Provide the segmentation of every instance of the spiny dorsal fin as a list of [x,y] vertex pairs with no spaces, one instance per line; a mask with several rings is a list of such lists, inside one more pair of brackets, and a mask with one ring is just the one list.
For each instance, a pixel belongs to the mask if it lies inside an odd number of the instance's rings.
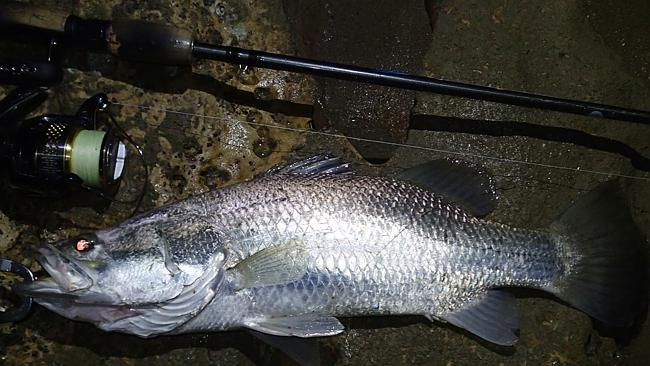
[[345,161],[340,158],[332,156],[328,154],[320,154],[295,162],[285,166],[272,169],[266,175],[284,174],[299,175],[333,174],[351,174],[355,172],[350,167],[350,163]]
[[459,161],[441,159],[431,161],[406,170],[398,175],[400,179],[408,181],[414,184],[443,196],[451,202],[461,206],[474,216],[481,217],[490,213],[496,206],[497,198],[491,176],[481,169],[475,168]]

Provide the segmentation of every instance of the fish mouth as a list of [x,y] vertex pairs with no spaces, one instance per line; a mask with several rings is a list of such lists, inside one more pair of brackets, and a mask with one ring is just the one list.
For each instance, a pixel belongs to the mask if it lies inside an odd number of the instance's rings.
[[89,289],[93,286],[94,282],[91,273],[92,270],[82,263],[82,262],[67,256],[51,244],[48,244],[37,249],[35,253],[36,259],[51,277],[33,282],[17,284],[13,288],[15,292],[21,295],[37,298],[75,297]]

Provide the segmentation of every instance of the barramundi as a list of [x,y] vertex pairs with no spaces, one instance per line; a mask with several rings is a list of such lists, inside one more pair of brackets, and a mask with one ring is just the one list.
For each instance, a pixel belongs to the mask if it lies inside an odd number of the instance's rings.
[[93,323],[102,329],[150,337],[170,334],[246,329],[274,336],[309,337],[332,336],[345,330],[338,317],[417,314],[432,320],[449,323],[499,345],[513,345],[517,340],[518,319],[510,289],[520,287],[545,291],[598,320],[614,326],[630,326],[645,305],[647,269],[645,239],[633,221],[617,183],[608,182],[581,197],[545,230],[520,229],[482,219],[495,203],[486,174],[442,160],[425,163],[393,177],[356,174],[347,162],[323,154],[279,168],[255,179],[207,192],[130,219],[116,226],[38,248],[38,259],[51,278],[17,286],[16,290],[64,317]]

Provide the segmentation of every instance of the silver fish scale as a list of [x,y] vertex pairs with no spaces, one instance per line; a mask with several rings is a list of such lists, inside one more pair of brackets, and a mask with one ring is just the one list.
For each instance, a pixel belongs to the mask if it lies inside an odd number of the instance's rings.
[[230,269],[240,261],[267,247],[294,241],[304,246],[307,253],[306,273],[302,278],[291,283],[236,290],[230,283],[202,313],[178,331],[227,329],[243,325],[244,320],[310,314],[329,316],[351,316],[381,314],[429,314],[440,317],[463,307],[491,288],[509,286],[543,287],[551,282],[562,270],[556,246],[549,234],[511,228],[472,217],[433,193],[403,182],[380,177],[273,175],[218,191],[187,201],[188,206],[200,204],[206,212],[212,212],[214,222],[226,239],[225,245],[231,254],[227,264]]

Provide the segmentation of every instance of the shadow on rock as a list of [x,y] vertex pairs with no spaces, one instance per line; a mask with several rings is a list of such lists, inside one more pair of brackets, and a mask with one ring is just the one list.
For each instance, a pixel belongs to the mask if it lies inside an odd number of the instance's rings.
[[411,120],[410,129],[442,132],[463,133],[502,137],[507,136],[522,136],[535,138],[543,140],[564,143],[569,143],[593,149],[620,155],[629,159],[631,164],[637,169],[650,172],[650,160],[630,146],[620,141],[590,134],[579,130],[559,127],[548,126],[516,121],[488,121],[425,115],[414,115]]
[[458,332],[474,340],[485,348],[504,356],[512,355],[515,351],[515,347],[509,347],[496,345],[462,329],[446,323],[440,322],[430,322],[421,316],[379,316],[375,317],[366,317],[344,318],[340,319],[346,328],[361,329],[399,328],[420,323],[424,323],[430,326],[444,328],[454,332]]
[[228,348],[235,348],[256,364],[267,364],[270,356],[265,350],[265,346],[250,334],[238,331],[228,332],[163,336],[149,339],[140,338],[136,336],[118,333],[105,332],[91,324],[72,321],[54,314],[42,308],[38,307],[26,322],[25,326],[34,330],[55,344],[85,348],[102,357],[125,357],[131,359],[138,359],[167,354],[173,350],[202,348],[211,351],[216,351]]

